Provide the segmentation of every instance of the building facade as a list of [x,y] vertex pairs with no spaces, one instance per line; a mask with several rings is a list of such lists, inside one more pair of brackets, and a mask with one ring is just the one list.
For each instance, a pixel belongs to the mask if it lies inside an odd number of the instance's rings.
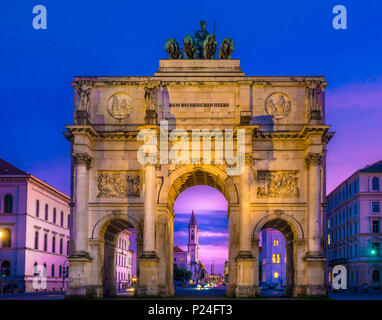
[[116,244],[116,276],[115,274],[116,284],[118,289],[123,289],[131,287],[132,283],[132,278],[134,277],[133,268],[133,264],[135,263],[134,258],[134,252],[131,248],[131,242],[130,238],[131,236],[131,232],[127,230],[123,230],[117,239]]
[[349,290],[360,292],[366,291],[371,292],[381,292],[382,284],[382,235],[381,231],[382,215],[381,209],[382,195],[382,160],[357,171],[331,192],[327,198],[327,207],[324,224],[327,262],[326,279],[327,286],[331,287],[333,278],[332,270],[335,265],[345,265],[347,272],[347,286]]
[[[67,257],[70,250],[69,234],[70,220],[69,197],[36,177],[23,171],[0,159],[0,232],[2,233],[0,255],[0,265],[5,274],[4,281],[5,288],[29,292],[38,290],[57,291],[67,287],[68,279],[64,280],[63,275],[68,269]],[[42,278],[46,278],[46,286],[37,287],[33,285],[33,280],[37,274]]]
[[189,252],[183,250],[177,246],[175,246],[174,249],[174,264],[176,264],[179,269],[184,269],[188,271],[191,271],[191,260]]
[[285,239],[281,232],[277,230],[273,229],[263,229],[262,232],[262,251],[261,249],[262,273],[261,271],[262,276],[261,281],[268,284],[275,284],[286,285],[286,246]]

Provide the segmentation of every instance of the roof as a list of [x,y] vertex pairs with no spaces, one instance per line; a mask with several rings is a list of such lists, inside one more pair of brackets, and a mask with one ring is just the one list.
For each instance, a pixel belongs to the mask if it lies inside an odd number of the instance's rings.
[[197,226],[197,223],[196,218],[194,212],[193,210],[190,218],[189,227]]
[[174,252],[186,252],[177,246],[174,247]]
[[[55,194],[60,196],[64,198],[64,201],[68,202],[70,201],[70,197],[63,192],[50,185],[46,182],[40,179],[29,173],[25,172],[2,159],[0,157],[0,177],[4,179],[20,178],[25,179],[32,182],[37,184],[41,187],[47,188],[47,190],[49,190]],[[18,176],[16,177],[11,177],[13,176]],[[6,176],[8,177],[3,177]],[[19,177],[22,176],[24,177]]]
[[7,162],[0,158],[0,175],[30,175]]
[[364,168],[358,171],[361,172],[382,172],[382,160],[379,161],[374,163],[375,164],[369,165],[368,165]]

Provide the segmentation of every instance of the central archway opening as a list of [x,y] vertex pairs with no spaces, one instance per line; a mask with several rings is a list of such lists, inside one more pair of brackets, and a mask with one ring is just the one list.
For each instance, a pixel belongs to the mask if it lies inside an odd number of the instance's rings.
[[220,176],[200,170],[196,170],[185,174],[174,181],[169,190],[169,202],[173,202],[172,206],[175,217],[174,221],[173,276],[175,295],[189,296],[198,295],[225,295],[228,278],[228,209],[229,205],[227,188]]

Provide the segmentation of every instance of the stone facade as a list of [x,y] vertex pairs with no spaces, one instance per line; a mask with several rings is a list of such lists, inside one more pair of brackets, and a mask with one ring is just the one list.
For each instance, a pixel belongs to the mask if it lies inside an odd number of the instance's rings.
[[[74,102],[74,125],[68,125],[65,135],[72,145],[73,165],[72,194],[74,221],[74,252],[70,259],[70,294],[101,296],[105,294],[112,277],[106,257],[114,255],[112,242],[123,228],[133,227],[137,230],[138,282],[137,295],[174,295],[173,280],[173,205],[176,198],[186,188],[200,184],[208,185],[221,191],[228,201],[229,233],[229,275],[227,295],[241,297],[253,296],[258,291],[259,233],[264,228],[276,228],[283,233],[287,241],[287,287],[291,295],[325,296],[321,222],[325,199],[325,181],[326,145],[332,136],[325,122],[324,91],[326,83],[323,77],[279,76],[247,76],[241,71],[240,60],[159,60],[159,70],[153,76],[109,77],[76,77],[72,84],[75,89]],[[139,162],[137,151],[143,143],[138,134],[144,129],[162,136],[158,125],[161,120],[167,120],[169,133],[175,128],[190,133],[192,129],[232,130],[236,146],[239,129],[244,130],[243,147],[245,153],[244,170],[238,175],[226,174],[231,163],[216,160],[211,162],[193,161],[193,154],[184,158],[188,164],[158,162],[155,153],[151,162],[143,165]],[[90,94],[81,98],[78,93],[79,87],[91,88]],[[114,179],[123,181],[121,189],[114,187]],[[135,182],[127,184],[127,177],[138,177]],[[198,144],[193,150],[204,151],[205,147]],[[168,144],[169,150],[176,145],[173,138]],[[214,137],[212,145],[219,145],[219,137]]]

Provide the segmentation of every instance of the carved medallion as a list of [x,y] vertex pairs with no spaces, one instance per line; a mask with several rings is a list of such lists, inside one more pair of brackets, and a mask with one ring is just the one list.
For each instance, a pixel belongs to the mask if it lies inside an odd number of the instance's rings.
[[121,93],[117,93],[119,94],[114,94],[109,100],[108,110],[112,117],[113,117],[119,120],[123,119],[129,115],[131,111],[131,98],[127,94]]
[[97,181],[98,187],[98,191],[97,198],[117,198],[136,197],[140,196],[140,175],[132,175],[125,172],[113,172],[99,171]]
[[257,171],[257,177],[259,185],[257,191],[257,197],[299,197],[298,178],[298,170],[286,170],[284,171]]
[[291,102],[289,98],[286,94],[282,93],[273,93],[267,98],[265,106],[266,110],[268,114],[276,119],[282,119],[288,116],[291,110]]

